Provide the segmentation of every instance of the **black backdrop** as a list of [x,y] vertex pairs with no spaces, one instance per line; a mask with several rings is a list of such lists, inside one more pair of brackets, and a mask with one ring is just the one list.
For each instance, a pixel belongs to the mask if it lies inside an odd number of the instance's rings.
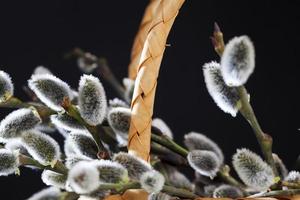
[[[191,0],[186,1],[173,27],[168,40],[171,46],[166,49],[160,72],[155,105],[155,115],[164,119],[174,132],[177,141],[182,142],[183,134],[192,131],[198,131],[206,134],[220,144],[224,151],[229,163],[236,148],[246,147],[259,152],[255,138],[248,124],[239,114],[235,119],[224,113],[214,104],[205,87],[201,68],[204,63],[213,59],[218,59],[211,46],[209,38],[211,34],[214,20],[218,22],[224,32],[226,41],[234,36],[245,34],[249,35],[255,43],[256,51],[256,69],[246,86],[251,95],[251,101],[263,129],[274,137],[274,152],[278,152],[291,170],[299,153],[299,145],[300,137],[298,129],[300,125],[299,117],[300,111],[299,82],[300,32],[298,28],[299,24],[299,6],[291,1],[283,1],[279,4],[274,1],[225,1],[209,0],[205,1]],[[44,65],[52,70],[58,76],[68,82],[71,86],[76,88],[81,73],[76,67],[74,62],[63,60],[62,55],[74,47],[78,46],[97,55],[105,56],[109,61],[111,67],[119,79],[126,76],[132,42],[147,2],[139,0],[131,1],[120,1],[114,0],[106,1],[72,0],[28,1],[0,1],[0,68],[12,75],[15,84],[17,97],[26,99],[21,87],[31,75],[33,69],[38,65]],[[21,176],[0,177],[0,199],[6,199],[15,200],[24,199],[44,186],[39,178],[40,172],[36,172],[26,169],[21,169]],[[108,96],[112,98],[116,94],[104,83],[107,89]],[[9,109],[2,109],[0,113],[2,119],[8,113]]]

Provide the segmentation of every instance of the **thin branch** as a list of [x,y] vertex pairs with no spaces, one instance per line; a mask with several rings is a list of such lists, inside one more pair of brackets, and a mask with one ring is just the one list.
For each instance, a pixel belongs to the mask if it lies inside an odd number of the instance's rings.
[[[244,86],[241,86],[237,88],[241,99],[240,100],[242,105],[241,106],[240,112],[249,123],[251,126],[254,132],[260,146],[265,159],[266,159],[267,163],[271,166],[273,171],[276,176],[278,176],[278,172],[272,155],[272,137],[268,135],[263,132],[260,126],[253,110],[249,102],[249,100],[247,92]],[[220,28],[217,23],[215,23],[214,28],[213,37],[211,37],[213,46],[214,46],[215,50],[220,57],[221,57],[225,48],[224,40],[223,38],[223,34],[220,29]]]
[[270,197],[287,196],[291,196],[300,194],[300,189],[291,189],[287,190],[277,190],[261,193],[249,196],[248,198],[253,198],[266,197]]
[[97,63],[98,67],[97,71],[96,71],[99,76],[108,82],[121,98],[126,101],[126,99],[124,95],[125,93],[125,89],[120,83],[113,73],[108,65],[107,60],[104,58],[100,58],[96,57],[96,59],[91,60],[91,58],[87,57],[85,52],[81,49],[79,48],[75,48],[75,49],[66,55],[65,58],[75,57],[76,58],[80,58],[80,57],[85,59],[90,63]]
[[65,99],[63,105],[63,106],[65,110],[68,115],[76,120],[82,125],[86,127],[89,132],[90,132],[98,147],[99,152],[98,153],[98,157],[100,157],[102,159],[110,159],[110,156],[108,151],[103,144],[101,140],[100,135],[97,129],[97,127],[89,125],[85,121],[81,116],[77,108],[73,105],[71,103],[68,99]]
[[258,122],[254,112],[249,102],[249,98],[246,90],[244,86],[241,86],[237,88],[240,96],[240,100],[242,105],[240,112],[249,123],[251,126],[254,132],[262,151],[265,158],[267,162],[272,168],[272,169],[277,177],[278,173],[272,154],[272,140],[271,136],[268,135],[263,132]]
[[164,192],[170,195],[175,196],[182,198],[194,199],[199,197],[199,196],[193,193],[192,192],[185,189],[178,188],[171,186],[167,186],[166,184],[163,188],[162,192]]
[[53,167],[49,166],[45,166],[41,164],[37,161],[27,156],[20,154],[19,157],[19,161],[21,165],[29,166],[33,166],[41,169],[45,169],[49,170],[62,174],[67,174],[68,170],[61,161],[58,160]]

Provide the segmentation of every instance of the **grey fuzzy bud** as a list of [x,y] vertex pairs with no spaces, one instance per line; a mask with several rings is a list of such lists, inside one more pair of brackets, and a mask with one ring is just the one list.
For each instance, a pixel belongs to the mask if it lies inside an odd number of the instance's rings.
[[108,113],[107,119],[109,124],[114,131],[115,133],[120,135],[124,138],[127,138],[130,125],[131,115],[131,111],[129,108],[119,107],[115,107],[117,108],[112,108]]
[[213,197],[214,190],[217,188],[217,185],[216,185],[210,184],[212,185],[205,185],[203,188],[204,195],[209,197]]
[[218,157],[215,153],[211,151],[201,150],[194,150],[190,152],[189,153],[187,157],[189,163],[191,167],[199,173],[203,175],[208,176],[212,178],[215,177],[217,172],[218,172],[221,165],[220,159]]
[[134,180],[139,180],[142,174],[152,169],[151,165],[145,161],[133,155],[124,152],[120,152],[116,154],[115,154],[113,158],[113,160],[119,163],[125,167],[127,169],[129,177]]
[[18,171],[19,161],[18,156],[18,152],[16,151],[13,152],[9,150],[5,149],[0,149],[0,176],[5,176],[9,175]]
[[51,122],[57,127],[59,127],[65,130],[70,131],[86,131],[86,128],[82,125],[77,122],[79,121],[77,121],[68,115],[66,114],[55,114],[50,116]]
[[135,81],[131,79],[127,78],[124,78],[123,80],[123,84],[125,87],[125,91],[124,95],[127,102],[131,102],[132,96],[133,96]]
[[215,189],[213,193],[213,197],[216,198],[231,198],[235,199],[238,198],[243,197],[243,193],[242,192],[239,188],[229,185],[224,184],[220,186]]
[[8,141],[5,145],[5,148],[11,151],[18,151],[20,154],[29,156],[29,154],[25,147],[23,145],[20,139],[19,138],[17,139],[12,139]]
[[110,108],[121,107],[129,108],[129,105],[125,102],[122,100],[118,98],[113,98],[115,99],[109,100],[109,104]]
[[43,66],[37,66],[34,70],[33,74],[52,74],[52,72],[47,68]]
[[65,189],[65,188],[67,177],[66,175],[61,174],[48,170],[44,170],[41,176],[42,180],[45,184],[49,186],[53,186],[57,187],[61,189]]
[[273,153],[272,155],[275,163],[275,165],[279,174],[280,178],[283,179],[288,175],[288,171],[285,165],[282,160],[281,160],[277,154]]
[[71,132],[69,135],[67,140],[66,141],[66,142],[70,142],[70,144],[73,148],[73,150],[77,155],[81,155],[89,157],[95,159],[97,158],[98,148],[93,138],[89,135],[84,133],[78,132]]
[[91,75],[83,75],[80,80],[79,85],[79,95],[78,100],[79,110],[82,117],[88,124],[93,125],[97,125],[102,123],[106,115],[107,108],[107,104],[105,91],[99,79]]
[[93,161],[93,163],[97,168],[100,174],[100,182],[103,183],[113,183],[126,182],[128,179],[128,173],[126,169],[120,164],[116,162],[113,162],[109,160],[95,160],[97,161]]
[[34,130],[29,130],[31,131],[24,132],[22,135],[21,139],[22,143],[32,157],[40,163],[46,166],[47,165],[54,165],[56,162],[60,157],[60,149],[58,144],[54,139],[47,135],[41,132]]
[[85,156],[78,155],[74,155],[72,156],[68,156],[65,160],[65,164],[68,169],[70,169],[76,165],[78,163],[82,161],[84,161],[88,162],[94,160],[90,158]]
[[84,55],[84,56],[78,58],[77,61],[78,66],[83,72],[88,73],[92,73],[98,66],[97,61],[97,57],[94,55],[88,52],[87,51]]
[[6,72],[0,70],[0,103],[6,102],[7,100],[13,96],[14,92],[14,86],[10,77]]
[[37,125],[35,129],[36,129],[42,132],[48,133],[52,133],[56,132],[56,130],[55,126],[52,125],[52,124],[45,122],[44,123],[42,122],[41,124]]
[[12,112],[3,119],[0,124],[0,141],[6,142],[10,139],[18,137],[21,135],[21,132],[31,129],[32,129],[41,122],[41,118],[37,112],[34,108],[30,109],[31,108],[21,108],[23,109],[19,109]]
[[34,74],[36,75],[32,75],[31,79],[28,80],[28,85],[30,89],[34,91],[38,98],[50,108],[56,111],[60,111],[63,110],[62,103],[63,105],[64,99],[68,99],[72,100],[73,96],[72,92],[68,84],[53,75],[49,74]]
[[200,133],[192,132],[189,133],[184,135],[184,143],[185,145],[190,151],[195,150],[204,150],[213,151],[218,156],[221,163],[223,163],[224,159],[224,156],[222,151],[220,147],[212,140],[206,136]]
[[170,196],[167,194],[165,193],[161,193],[161,192],[159,193],[155,194],[157,193],[152,193],[148,196],[148,200],[171,200],[171,196]]
[[44,189],[36,193],[28,199],[26,200],[60,200],[61,195],[61,191],[58,188],[54,187],[51,187]]
[[238,37],[235,37],[229,41],[226,45],[223,53],[221,59],[221,69],[222,73],[225,83],[229,86],[240,86],[246,83],[247,80],[254,70],[255,64],[255,52],[253,44],[248,36],[242,36]]
[[173,139],[173,134],[170,128],[169,127],[162,119],[158,118],[154,118],[152,121],[152,126],[156,127],[157,128],[165,135],[172,139]]
[[149,193],[159,193],[162,189],[164,185],[165,181],[165,179],[163,175],[157,171],[155,170],[151,170],[142,174],[141,178],[140,176],[140,181],[141,187],[147,191]]
[[[170,165],[165,165],[167,164],[163,165],[165,171],[167,175],[167,182],[171,185],[178,188],[182,188],[187,189],[191,191],[192,191],[193,187],[193,185],[187,177],[176,168]],[[159,169],[158,171],[160,171]]]
[[289,182],[296,183],[300,183],[300,172],[296,171],[290,171],[287,176],[286,176],[284,180]]
[[259,190],[265,190],[269,188],[274,182],[275,177],[271,167],[261,159],[261,157],[247,149],[238,149],[236,153],[234,154],[233,159],[233,166],[239,176],[244,183],[254,189]]
[[90,193],[97,189],[100,183],[99,177],[99,173],[95,165],[90,165],[88,162],[82,161],[78,163],[69,171],[68,178],[68,183],[69,181],[71,187],[76,193],[81,194],[85,194]]
[[240,107],[240,103],[239,102],[240,98],[236,87],[230,87],[226,85],[221,74],[220,67],[219,63],[213,62],[209,62],[211,63],[207,63],[203,66],[203,70],[205,82],[209,93],[213,99],[214,101],[220,108],[222,110],[226,113],[230,113],[233,117],[235,117]]

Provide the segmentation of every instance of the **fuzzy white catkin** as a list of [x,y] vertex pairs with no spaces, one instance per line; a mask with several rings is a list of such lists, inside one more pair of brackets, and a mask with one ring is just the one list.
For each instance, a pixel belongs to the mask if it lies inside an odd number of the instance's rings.
[[165,173],[167,173],[168,181],[171,185],[175,187],[187,189],[191,191],[193,190],[194,186],[188,178],[176,168],[170,165],[164,164]]
[[165,179],[163,175],[157,171],[155,170],[151,170],[146,172],[141,175],[140,180],[141,187],[147,191],[148,193],[152,193],[156,194],[160,192],[163,188],[165,181]]
[[18,155],[19,154],[18,151],[12,151],[5,149],[0,149],[0,176],[6,176],[14,173],[18,171],[19,162]]
[[224,159],[224,156],[222,151],[220,147],[212,140],[203,134],[195,132],[191,132],[189,133],[184,135],[184,143],[187,148],[191,151],[194,150],[204,150],[213,151],[219,158],[221,163],[223,163]]
[[50,170],[44,170],[41,176],[42,181],[47,185],[49,186],[53,186],[57,187],[61,189],[65,189],[66,182],[67,176],[59,173],[54,172]]
[[34,128],[42,132],[49,133],[53,133],[57,131],[55,127],[56,126],[54,126],[51,124],[47,122],[43,122],[41,123]]
[[152,121],[152,126],[156,127],[157,128],[165,135],[172,139],[173,139],[173,134],[170,128],[169,127],[162,119],[158,118],[154,118]]
[[130,125],[131,115],[131,111],[129,108],[119,107],[115,107],[117,108],[112,108],[108,113],[107,119],[109,124],[114,131],[115,133],[120,135],[124,138],[126,139],[128,137],[128,133]]
[[154,193],[152,193],[148,196],[148,200],[171,200],[171,196],[167,195],[169,194],[163,193],[156,193],[158,194]]
[[123,84],[125,87],[125,93],[124,95],[127,102],[131,102],[132,96],[133,96],[135,81],[131,79],[127,78],[124,78],[123,80]]
[[27,155],[28,156],[29,154],[25,147],[23,145],[20,139],[21,138],[16,138],[18,139],[12,139],[8,141],[5,145],[5,149],[7,149],[11,151],[17,151],[21,154],[23,155]]
[[13,96],[14,92],[14,86],[10,77],[7,73],[1,70],[0,71],[0,103],[2,103],[6,101],[11,97]]
[[70,131],[86,131],[86,128],[82,125],[77,122],[79,121],[77,121],[68,115],[66,114],[55,114],[50,116],[51,122],[57,127],[59,127],[65,130]]
[[49,187],[47,188],[42,190],[34,194],[34,195],[27,199],[28,200],[59,200],[61,196],[61,192],[58,188],[54,187]]
[[88,162],[82,161],[78,163],[69,171],[68,178],[68,183],[69,181],[71,187],[76,193],[81,194],[86,194],[92,192],[97,189],[100,183],[99,176],[100,175],[95,165],[90,165]]
[[211,178],[214,178],[219,170],[219,169],[221,165],[220,159],[218,157],[215,153],[211,151],[201,150],[194,150],[190,152],[189,151],[187,158],[188,161],[191,167],[199,173],[205,176],[207,176]]
[[226,113],[228,113],[235,117],[240,107],[239,101],[240,99],[238,92],[236,87],[230,87],[226,85],[220,71],[220,66],[221,65],[216,62],[209,62],[211,63],[207,63],[203,66],[203,70],[205,82],[209,93],[213,99],[214,101],[219,107],[222,110]]
[[61,151],[60,153],[60,148],[57,142],[51,137],[43,133],[36,130],[31,130],[23,133],[22,132],[21,141],[23,145],[31,156],[40,163],[46,166],[47,165],[51,165],[55,164],[56,161],[60,159]]
[[80,80],[79,84],[78,95],[79,93],[78,100],[79,110],[82,117],[87,123],[94,126],[102,123],[105,118],[107,110],[107,103],[105,91],[99,79],[91,75],[83,75]]
[[27,130],[32,129],[41,122],[41,118],[37,112],[34,108],[22,108],[12,112],[3,119],[0,124],[0,141],[5,142],[6,142],[10,139],[19,137],[22,131],[26,131]]
[[77,60],[78,67],[85,73],[92,73],[98,66],[97,61],[97,57],[94,55],[88,52],[86,52],[83,57],[79,57]]
[[72,92],[68,84],[61,80],[55,76],[50,74],[34,74],[28,81],[28,85],[31,90],[35,93],[40,100],[50,108],[56,111],[62,111],[63,109],[62,105],[65,98],[72,100],[73,96]]
[[127,169],[129,177],[134,180],[139,180],[141,175],[145,172],[146,172],[152,169],[151,165],[145,161],[133,155],[123,152],[119,152],[113,156],[113,160],[119,163],[125,167]]
[[91,136],[80,132],[75,132],[75,131],[70,133],[66,142],[69,142],[73,149],[76,155],[81,155],[89,157],[93,159],[95,159],[97,158],[98,148],[94,140]]
[[126,169],[120,164],[119,163],[108,160],[96,160],[91,163],[96,166],[100,174],[100,179],[101,183],[115,183],[124,182],[128,180],[128,173]]
[[122,100],[118,98],[113,98],[115,99],[109,100],[109,104],[110,108],[121,107],[129,108],[129,105],[125,102]]
[[229,41],[226,45],[223,53],[221,59],[221,70],[225,83],[229,86],[234,86],[236,87],[245,84],[249,77],[253,73],[255,66],[255,53],[254,46],[252,42],[248,36],[241,36],[239,37],[235,37]]
[[65,164],[68,169],[70,169],[78,163],[82,161],[84,161],[89,162],[93,160],[93,159],[90,158],[86,156],[78,155],[73,155],[71,156],[67,156],[65,160]]
[[287,176],[286,176],[284,180],[289,182],[296,183],[300,183],[300,172],[296,171],[290,171]]
[[52,72],[47,68],[43,66],[40,65],[38,66],[34,69],[33,74],[52,74]]
[[263,161],[261,157],[251,151],[247,149],[243,148],[244,149],[238,149],[236,153],[234,154],[232,163],[234,168],[242,181],[247,185],[253,188],[254,189],[261,191],[268,189],[274,182],[275,175],[274,174],[271,167],[265,162]]
[[214,198],[229,198],[236,199],[242,197],[243,195],[242,191],[238,188],[237,187],[225,184],[219,186],[214,190],[213,195]]

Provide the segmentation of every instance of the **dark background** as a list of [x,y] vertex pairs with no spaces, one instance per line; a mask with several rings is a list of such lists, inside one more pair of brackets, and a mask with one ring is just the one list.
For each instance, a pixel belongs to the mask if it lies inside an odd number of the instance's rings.
[[[256,48],[256,69],[246,86],[251,95],[251,103],[264,130],[274,138],[274,151],[280,155],[291,170],[299,153],[300,132],[296,129],[300,128],[299,65],[300,52],[299,25],[299,7],[297,3],[290,1],[280,1],[280,5],[274,1],[245,1],[191,0],[186,1],[176,20],[167,42],[172,45],[166,49],[160,72],[155,105],[155,115],[164,119],[174,132],[177,141],[181,142],[184,134],[192,130],[206,134],[217,142],[223,149],[229,164],[236,148],[246,147],[259,153],[258,146],[251,129],[245,120],[239,115],[235,118],[222,112],[212,100],[207,91],[203,80],[202,65],[211,60],[218,60],[209,40],[212,31],[214,20],[218,22],[224,33],[226,41],[236,35],[248,34],[252,39]],[[140,22],[147,1],[121,1],[113,0],[107,1],[72,0],[28,1],[0,1],[0,63],[1,69],[9,73],[14,80],[16,96],[26,99],[21,87],[30,76],[34,68],[38,65],[43,65],[51,69],[54,74],[68,82],[72,87],[77,88],[78,80],[81,74],[74,61],[63,60],[62,55],[77,46],[96,54],[107,58],[113,71],[119,79],[127,75],[127,70],[132,42]],[[0,199],[18,200],[27,198],[30,194],[44,187],[39,177],[40,173],[26,169],[21,169],[21,176],[0,177]],[[109,98],[115,97],[115,93],[105,84]],[[10,111],[6,109],[2,109],[0,113],[2,119]]]

